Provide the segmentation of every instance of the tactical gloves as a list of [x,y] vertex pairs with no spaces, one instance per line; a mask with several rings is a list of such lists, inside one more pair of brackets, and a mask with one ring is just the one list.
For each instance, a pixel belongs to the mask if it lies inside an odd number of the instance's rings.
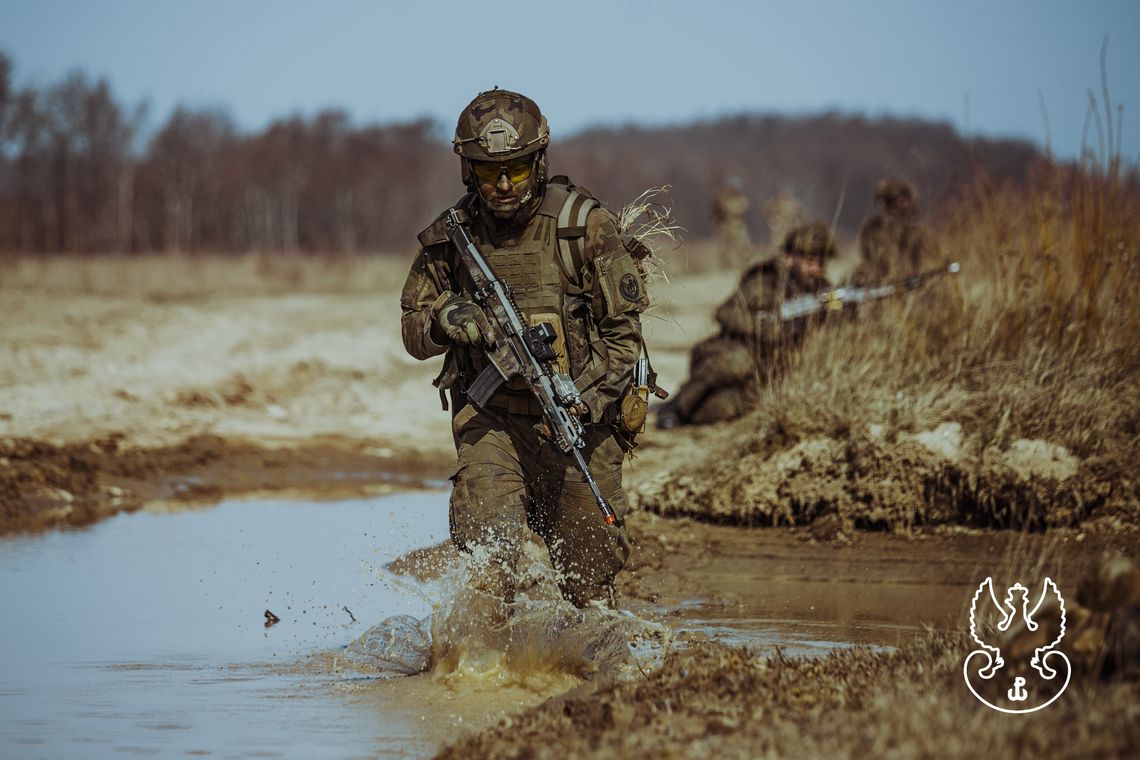
[[440,329],[452,343],[464,345],[476,345],[483,341],[490,341],[492,333],[491,325],[480,307],[467,298],[454,294],[445,294],[446,298],[441,298],[434,309],[435,319]]

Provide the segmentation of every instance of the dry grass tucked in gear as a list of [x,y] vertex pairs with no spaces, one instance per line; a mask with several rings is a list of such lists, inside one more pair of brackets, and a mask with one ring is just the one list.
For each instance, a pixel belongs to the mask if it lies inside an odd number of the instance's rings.
[[650,254],[641,260],[651,292],[654,282],[667,279],[665,258],[668,252],[676,250],[680,244],[680,236],[684,229],[677,224],[672,212],[668,186],[650,187],[623,207],[618,215],[618,225],[621,233],[635,238],[648,248]]

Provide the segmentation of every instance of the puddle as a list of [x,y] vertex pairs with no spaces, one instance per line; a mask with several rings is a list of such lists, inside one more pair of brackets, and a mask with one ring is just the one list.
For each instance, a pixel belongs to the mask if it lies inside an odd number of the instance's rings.
[[[209,510],[121,515],[86,529],[0,539],[0,755],[5,758],[170,755],[242,757],[425,757],[466,729],[483,727],[499,716],[537,703],[572,686],[567,675],[533,673],[520,681],[457,682],[428,675],[394,677],[415,669],[414,656],[386,672],[354,666],[350,644],[379,622],[406,615],[398,630],[413,643],[424,638],[417,624],[445,594],[444,582],[391,574],[384,566],[415,548],[434,546],[447,538],[446,494],[434,491],[335,503],[227,502]],[[644,610],[646,618],[669,621],[680,643],[702,637],[793,655],[817,655],[854,643],[888,644],[905,633],[887,624],[818,621],[784,608],[786,620],[746,617],[738,610],[694,600],[676,607]],[[549,650],[593,652],[605,638],[581,640],[572,608],[546,613],[540,601],[513,626],[515,651],[539,657]],[[604,622],[620,645],[626,620]],[[634,656],[651,662],[654,647],[635,648]],[[281,621],[266,629],[266,609]],[[646,624],[633,614],[629,626]]]
[[[892,651],[895,647],[875,643],[883,638],[883,630],[868,631],[865,635],[851,636],[851,628],[824,623],[811,624],[800,621],[789,621],[758,618],[693,618],[678,622],[673,627],[680,642],[704,639],[712,639],[731,646],[746,646],[754,650],[761,657],[773,654],[778,650],[786,657],[821,657],[833,651],[863,645],[875,651]],[[892,632],[912,637],[920,631],[916,628],[901,628]]]
[[[270,502],[222,503],[216,509],[160,515],[141,513],[120,516],[87,529],[0,540],[0,757],[176,754],[274,757],[373,757],[378,751],[410,756],[430,754],[433,748],[414,739],[419,734],[399,712],[379,712],[329,687],[339,679],[330,672],[314,674],[302,664],[307,656],[346,644],[372,624],[393,614],[428,615],[430,595],[420,583],[391,577],[380,568],[410,547],[434,544],[448,535],[440,494],[421,493],[358,501],[321,504]],[[266,630],[264,610],[272,610],[282,621]]]

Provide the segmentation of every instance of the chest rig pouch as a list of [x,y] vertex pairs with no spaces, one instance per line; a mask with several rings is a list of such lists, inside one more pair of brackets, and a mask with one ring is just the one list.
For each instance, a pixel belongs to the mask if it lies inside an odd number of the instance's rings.
[[[529,327],[546,324],[554,331],[553,349],[558,371],[569,374],[571,370],[567,348],[567,330],[562,317],[564,279],[556,255],[556,219],[540,210],[526,229],[516,238],[497,246],[483,242],[482,251],[487,263],[497,276],[508,285],[520,315]],[[517,377],[508,381],[505,386],[508,391],[528,392],[526,382]]]

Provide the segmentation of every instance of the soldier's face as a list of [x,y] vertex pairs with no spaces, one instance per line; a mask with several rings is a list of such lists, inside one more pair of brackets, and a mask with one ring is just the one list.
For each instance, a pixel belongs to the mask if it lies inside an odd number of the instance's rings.
[[912,207],[912,199],[908,196],[904,194],[893,197],[885,205],[885,209],[886,213],[900,216],[909,214]]
[[813,256],[796,255],[791,257],[792,261],[792,273],[800,282],[806,285],[811,285],[821,282],[824,278],[826,263],[823,257]]
[[534,180],[534,156],[528,156],[512,162],[503,163],[483,162],[473,162],[472,166],[481,199],[490,213],[498,219],[507,220],[514,218],[525,202],[529,199]]

